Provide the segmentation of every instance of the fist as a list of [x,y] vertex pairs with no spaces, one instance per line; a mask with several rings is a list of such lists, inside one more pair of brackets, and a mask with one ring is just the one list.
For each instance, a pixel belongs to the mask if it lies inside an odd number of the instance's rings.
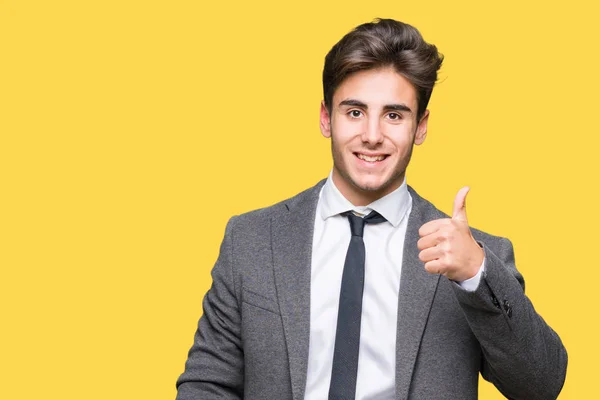
[[466,213],[466,196],[470,188],[467,186],[460,189],[455,198],[452,218],[441,219],[430,221],[420,227],[419,232],[420,238],[416,244],[420,251],[419,259],[425,263],[424,267],[427,272],[433,274],[441,274],[454,281],[464,281],[476,275],[484,260],[484,251],[474,239],[469,228]]

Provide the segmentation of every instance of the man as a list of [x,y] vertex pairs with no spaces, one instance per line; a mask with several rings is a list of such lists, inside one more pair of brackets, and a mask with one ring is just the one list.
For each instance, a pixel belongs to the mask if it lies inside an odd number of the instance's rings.
[[415,28],[397,21],[384,19],[359,26],[339,41],[326,56],[323,74],[324,96],[320,113],[321,133],[332,141],[333,167],[328,179],[282,203],[234,217],[229,221],[216,265],[212,271],[213,285],[203,300],[204,311],[183,373],[177,381],[179,399],[476,399],[479,372],[506,396],[515,399],[556,399],[566,377],[567,353],[558,336],[535,311],[524,291],[524,280],[515,267],[511,241],[468,227],[465,204],[468,186],[457,193],[452,217],[445,215],[407,185],[405,173],[414,147],[426,139],[429,112],[427,105],[443,59],[434,45],[427,44]]

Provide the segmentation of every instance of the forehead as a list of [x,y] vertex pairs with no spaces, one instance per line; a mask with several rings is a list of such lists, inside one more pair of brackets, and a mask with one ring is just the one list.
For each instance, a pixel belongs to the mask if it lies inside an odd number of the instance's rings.
[[333,97],[334,108],[342,101],[349,98],[359,100],[371,106],[380,106],[393,103],[402,103],[416,108],[416,92],[413,86],[407,79],[390,67],[355,72],[347,77],[338,87],[335,91]]

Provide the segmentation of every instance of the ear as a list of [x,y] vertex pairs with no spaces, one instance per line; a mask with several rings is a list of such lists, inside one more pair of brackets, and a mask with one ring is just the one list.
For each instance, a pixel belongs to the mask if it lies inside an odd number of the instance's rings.
[[418,124],[414,142],[416,145],[420,145],[424,142],[427,135],[427,126],[429,114],[429,109],[425,110],[425,111]]
[[330,116],[324,101],[321,102],[320,115],[320,128],[323,136],[327,138],[331,138],[331,121]]

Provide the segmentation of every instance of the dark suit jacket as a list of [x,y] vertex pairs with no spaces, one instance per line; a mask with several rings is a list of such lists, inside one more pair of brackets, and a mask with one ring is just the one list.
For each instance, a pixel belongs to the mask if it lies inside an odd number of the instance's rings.
[[[513,399],[555,399],[562,388],[566,373],[567,355],[559,337],[536,312],[524,292],[524,280],[515,267],[511,241],[472,228],[472,234],[485,251],[486,268],[476,292],[468,292],[441,275],[428,275],[418,257],[418,229],[428,221],[448,217],[408,186],[413,202],[406,232],[399,293],[396,356],[396,399],[477,399],[479,372],[506,396]],[[253,399],[300,400],[304,398],[307,370],[310,324],[310,281],[312,236],[319,191],[325,180],[315,186],[281,203],[234,217],[228,222],[219,257],[212,271],[213,283],[203,302],[203,311],[184,371],[177,381],[178,399]]]

